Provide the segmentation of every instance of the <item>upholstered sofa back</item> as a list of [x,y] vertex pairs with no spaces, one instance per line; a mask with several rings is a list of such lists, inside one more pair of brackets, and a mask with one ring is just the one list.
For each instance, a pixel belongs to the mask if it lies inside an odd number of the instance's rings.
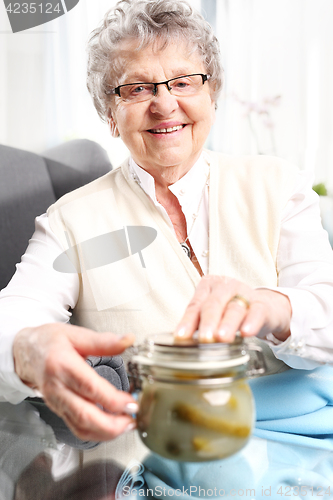
[[45,212],[48,207],[64,194],[85,184],[110,171],[112,167],[105,150],[95,142],[87,140],[74,140],[51,149],[40,155],[6,146],[0,144],[0,289],[5,288],[15,271],[15,264],[19,262],[22,255],[34,230],[34,221],[35,217]]

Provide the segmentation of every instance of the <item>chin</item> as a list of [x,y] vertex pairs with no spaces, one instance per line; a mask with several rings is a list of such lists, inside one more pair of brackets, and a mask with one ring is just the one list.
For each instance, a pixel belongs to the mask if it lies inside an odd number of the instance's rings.
[[183,165],[190,164],[193,162],[193,158],[197,159],[197,155],[172,154],[169,150],[164,152],[160,156],[156,157],[156,161],[155,163],[163,167],[173,167],[179,165]]

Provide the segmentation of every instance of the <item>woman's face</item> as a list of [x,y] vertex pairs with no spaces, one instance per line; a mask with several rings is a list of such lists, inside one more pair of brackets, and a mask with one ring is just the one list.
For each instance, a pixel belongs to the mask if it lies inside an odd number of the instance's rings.
[[[184,97],[173,96],[164,85],[157,86],[157,94],[150,100],[142,102],[126,102],[117,96],[112,97],[110,126],[112,131],[118,131],[136,163],[152,175],[169,167],[179,167],[178,171],[182,176],[190,169],[199,157],[213,122],[215,114],[215,103],[211,100],[209,82],[205,82],[196,94]],[[159,82],[187,74],[200,73],[206,74],[205,68],[197,52],[188,56],[188,51],[185,43],[170,44],[162,50],[158,51],[151,46],[139,51],[134,50],[136,43],[132,42],[122,43],[119,58],[124,70],[118,84],[123,84],[139,82]],[[170,132],[156,133],[156,130],[171,128],[177,126],[182,126],[179,130]]]

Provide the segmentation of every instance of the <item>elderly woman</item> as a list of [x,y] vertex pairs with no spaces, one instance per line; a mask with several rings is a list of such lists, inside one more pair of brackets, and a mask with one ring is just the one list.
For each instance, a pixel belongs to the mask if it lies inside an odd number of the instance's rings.
[[[329,304],[333,303],[333,259],[326,233],[321,227],[317,200],[307,176],[280,159],[269,157],[233,157],[205,151],[204,145],[214,120],[215,110],[222,83],[218,43],[208,23],[183,0],[122,0],[106,16],[100,27],[94,31],[89,44],[88,87],[100,117],[107,122],[113,137],[120,136],[130,151],[130,158],[120,167],[90,184],[65,196],[38,219],[36,232],[13,280],[2,293],[1,320],[2,343],[1,386],[2,398],[15,403],[39,391],[49,406],[64,419],[74,433],[85,439],[108,440],[136,426],[131,416],[136,406],[130,394],[118,391],[92,371],[83,359],[89,355],[111,355],[120,353],[133,342],[135,334],[138,342],[151,333],[172,331],[181,338],[191,337],[197,329],[202,342],[231,342],[238,330],[243,337],[251,336],[264,346],[271,374],[291,367],[309,369],[333,361],[332,314]],[[143,228],[135,236],[137,251],[126,258],[94,260],[98,252],[110,252],[92,245],[93,250],[83,255],[84,242],[95,241],[102,235],[121,234],[133,243],[132,227]],[[62,272],[52,264],[69,246],[71,255],[78,255],[79,272]],[[145,228],[154,235],[147,244]],[[106,413],[97,407],[96,402],[104,406]],[[73,311],[72,325],[66,324]],[[123,243],[119,235],[119,249]]]

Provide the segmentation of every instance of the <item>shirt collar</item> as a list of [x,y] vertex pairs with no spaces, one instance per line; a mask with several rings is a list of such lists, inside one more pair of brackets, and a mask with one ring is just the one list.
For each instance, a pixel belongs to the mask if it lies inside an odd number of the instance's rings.
[[[203,185],[206,182],[209,171],[209,167],[205,157],[204,151],[193,166],[183,177],[173,184],[169,186],[169,190],[177,197],[181,206],[187,205],[194,200],[198,200],[202,194]],[[157,206],[158,203],[155,192],[155,182],[154,177],[136,164],[134,160],[130,157],[130,171],[134,179]]]

